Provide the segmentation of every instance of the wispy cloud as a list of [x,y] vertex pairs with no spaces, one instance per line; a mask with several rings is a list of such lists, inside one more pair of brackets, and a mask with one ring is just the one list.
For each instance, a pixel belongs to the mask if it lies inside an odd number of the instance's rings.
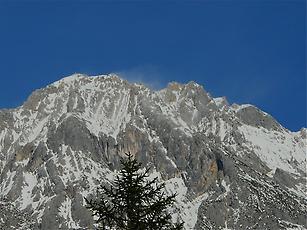
[[135,67],[125,70],[123,70],[115,71],[115,73],[124,79],[130,82],[135,83],[139,83],[143,84],[151,89],[156,90],[158,90],[164,87],[165,87],[165,81],[163,81],[163,75],[159,69],[158,67],[151,65],[147,65],[145,66],[141,66]]

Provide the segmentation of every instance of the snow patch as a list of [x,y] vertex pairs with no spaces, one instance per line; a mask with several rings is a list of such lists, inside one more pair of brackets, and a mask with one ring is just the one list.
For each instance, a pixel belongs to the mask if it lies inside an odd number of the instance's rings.
[[73,219],[71,213],[72,204],[71,199],[67,198],[66,198],[64,202],[61,205],[59,209],[59,215],[65,219],[66,221],[67,227],[70,229],[78,229],[80,228],[79,224],[76,223]]
[[172,216],[173,221],[176,222],[178,218],[183,220],[184,222],[184,228],[187,229],[194,229],[196,222],[197,222],[198,210],[201,204],[204,200],[208,198],[208,194],[206,193],[203,194],[191,201],[187,198],[187,192],[188,190],[184,183],[183,179],[175,177],[165,181],[165,188],[167,192],[169,195],[175,193],[177,193],[175,206],[180,210],[178,214],[178,209],[176,209],[176,210]]
[[239,129],[248,141],[248,147],[250,147],[263,162],[265,162],[270,169],[275,171],[277,167],[285,171],[296,174],[300,172],[294,167],[295,163],[300,170],[305,171],[306,167],[306,157],[305,146],[301,146],[297,145],[294,138],[290,133],[284,132],[269,131],[263,128],[258,128],[246,125],[241,125]]
[[25,209],[28,205],[32,204],[33,200],[32,195],[32,191],[34,187],[35,187],[37,183],[37,179],[36,176],[31,173],[29,173],[25,172],[23,175],[25,184],[22,189],[21,194],[21,203],[20,207],[21,209]]
[[219,134],[222,141],[223,141],[227,133],[227,124],[221,119],[219,119],[220,123],[219,124]]

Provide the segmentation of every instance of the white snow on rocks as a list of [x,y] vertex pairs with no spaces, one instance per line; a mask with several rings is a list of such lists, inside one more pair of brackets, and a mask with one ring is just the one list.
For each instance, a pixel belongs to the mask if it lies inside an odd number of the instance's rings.
[[305,146],[298,145],[297,142],[292,134],[285,132],[269,131],[263,128],[258,128],[246,125],[242,125],[239,129],[248,141],[248,146],[254,150],[254,151],[261,160],[265,162],[270,169],[275,171],[276,168],[279,168],[291,173],[297,174],[298,172],[295,166],[296,164],[299,169],[304,171],[306,168],[306,157]]
[[1,190],[0,188],[1,194],[6,195],[7,195],[12,188],[14,182],[15,174],[16,176],[16,171],[10,172],[12,171],[8,171],[6,176],[7,178],[6,182],[1,184]]
[[166,187],[165,185],[166,190],[169,195],[175,193],[177,193],[176,201],[175,206],[177,207],[175,212],[172,216],[173,221],[176,222],[178,218],[184,221],[184,225],[185,229],[194,229],[194,227],[197,221],[198,209],[201,204],[204,200],[208,198],[208,194],[206,193],[199,196],[194,199],[195,200],[190,201],[187,197],[187,188],[184,183],[183,179],[175,177],[170,179],[165,182]]
[[67,198],[66,198],[64,202],[61,205],[59,209],[59,215],[65,219],[66,220],[66,224],[69,229],[79,229],[80,227],[74,220],[72,217],[71,211],[72,205],[71,199]]
[[28,205],[31,205],[33,201],[32,192],[33,188],[35,187],[37,183],[37,179],[36,176],[31,173],[29,173],[25,172],[23,176],[24,178],[24,183],[25,183],[22,189],[20,200],[21,204],[20,207],[21,209],[25,209]]
[[234,105],[231,105],[230,109],[234,111],[235,112],[237,112],[243,109],[250,107],[255,107],[253,105],[249,104],[244,104],[240,105],[236,104],[232,104]]
[[[220,117],[218,112],[211,117],[200,117],[200,113],[190,98],[186,98],[180,93],[184,85],[174,83],[169,86],[170,93],[166,89],[157,92],[153,92],[141,85],[135,85],[133,90],[142,95],[134,98],[134,109],[129,112],[129,105],[131,101],[131,88],[126,87],[126,83],[115,75],[104,75],[89,77],[79,74],[74,74],[50,85],[50,89],[57,89],[43,96],[33,109],[28,111],[21,106],[13,111],[14,126],[12,130],[5,128],[0,131],[0,157],[3,150],[4,142],[12,141],[12,146],[21,146],[31,142],[35,144],[41,141],[46,141],[48,122],[53,121],[57,128],[65,118],[73,115],[84,122],[90,132],[97,136],[103,133],[116,139],[119,133],[124,130],[125,126],[129,123],[148,135],[148,140],[159,144],[165,153],[165,157],[173,167],[177,168],[176,163],[169,157],[157,133],[149,128],[145,117],[142,113],[139,98],[146,97],[153,101],[152,112],[156,108],[162,116],[166,116],[173,124],[187,136],[192,136],[196,131],[206,135],[210,132],[217,136],[220,136],[222,141],[229,136],[232,122],[222,117],[228,112],[233,113],[253,105],[248,104],[242,105],[233,105]],[[272,178],[277,167],[293,174],[300,174],[298,170],[306,171],[306,128],[296,133],[292,133],[285,130],[279,131],[270,131],[264,128],[242,125],[239,130],[245,138],[243,145],[253,150],[258,157],[272,170],[266,174]],[[65,186],[72,182],[87,181],[80,190],[81,195],[85,197],[94,191],[100,179],[107,181],[112,181],[117,172],[112,172],[106,167],[93,160],[85,153],[73,151],[69,146],[62,146],[62,153],[51,158],[60,171],[59,176]],[[198,209],[203,201],[207,199],[209,194],[205,193],[192,200],[188,200],[188,190],[182,178],[175,177],[165,181],[167,194],[178,193],[174,211],[173,220],[182,219],[185,223],[185,229],[194,229],[197,219]],[[23,184],[20,196],[17,201],[23,210],[31,204],[35,213],[40,213],[37,217],[39,221],[48,202],[55,197],[42,194],[43,188],[50,182],[47,176],[38,180],[34,173],[24,172],[23,177]],[[72,229],[80,227],[73,219],[71,211],[72,200],[67,196],[59,209],[59,215],[66,219],[67,226]],[[6,195],[15,187],[16,171],[8,171],[5,176],[0,188],[1,195]],[[214,98],[210,103],[214,103],[220,108],[227,102],[225,98]],[[304,197],[303,183],[290,190]],[[184,105],[192,119],[181,116],[179,107]],[[39,201],[33,202],[32,191],[38,188]],[[30,158],[26,158],[15,165],[23,167],[28,164]],[[222,195],[230,193],[230,188],[223,179],[221,183],[226,192]],[[12,156],[4,156],[4,161],[0,161],[0,173],[5,161]],[[134,123],[134,113],[140,120],[139,124]],[[162,181],[160,173],[155,171],[151,176],[157,176]]]

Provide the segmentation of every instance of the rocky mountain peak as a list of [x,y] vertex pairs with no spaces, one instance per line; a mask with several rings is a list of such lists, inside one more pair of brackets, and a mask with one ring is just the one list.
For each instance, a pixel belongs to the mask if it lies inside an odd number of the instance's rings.
[[185,221],[185,229],[219,229],[224,228],[239,229],[254,226],[259,229],[267,229],[306,228],[306,154],[306,128],[300,134],[290,132],[279,124],[272,116],[251,105],[229,105],[226,98],[213,98],[199,85],[193,82],[185,84],[170,83],[167,88],[157,91],[153,91],[142,85],[130,83],[113,74],[94,76],[75,74],[49,85],[45,88],[34,91],[22,106],[11,110],[0,110],[0,204],[3,210],[0,214],[0,228],[14,225],[12,218],[22,214],[18,228],[23,229],[92,229],[94,225],[91,215],[84,206],[84,197],[88,197],[100,183],[110,183],[119,168],[119,162],[125,152],[130,152],[144,165],[152,165],[151,176],[158,176],[160,181],[166,183],[166,193],[178,192],[176,207],[172,210],[174,219],[178,218]]

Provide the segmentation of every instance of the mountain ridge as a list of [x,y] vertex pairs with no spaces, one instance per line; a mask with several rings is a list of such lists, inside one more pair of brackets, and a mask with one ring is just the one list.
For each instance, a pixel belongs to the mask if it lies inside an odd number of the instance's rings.
[[[113,74],[90,77],[80,74],[74,74],[33,92],[22,106],[8,110],[0,110],[0,198],[12,202],[15,208],[37,220],[32,229],[48,229],[52,226],[58,226],[53,229],[85,229],[93,227],[93,221],[83,205],[82,197],[90,195],[98,183],[100,177],[107,183],[118,169],[120,157],[126,152],[130,152],[145,165],[149,164],[153,166],[152,175],[158,175],[161,181],[166,181],[168,191],[177,191],[179,195],[174,218],[180,218],[186,222],[185,229],[231,228],[238,229],[249,226],[250,220],[243,216],[244,211],[260,217],[255,224],[261,229],[291,226],[307,227],[304,223],[306,202],[306,154],[306,129],[299,132],[291,132],[283,127],[270,115],[251,105],[229,105],[225,98],[213,98],[199,84],[192,82],[186,84],[170,83],[167,88],[155,92],[142,84],[130,83]],[[273,197],[277,194],[284,196],[293,203],[285,211],[270,202],[267,197],[253,191],[255,184]],[[267,206],[272,220],[265,218],[266,212],[256,211],[252,208],[254,204],[263,205],[262,210]],[[279,202],[281,198],[270,198]],[[222,209],[221,213],[216,213],[216,209]]]

